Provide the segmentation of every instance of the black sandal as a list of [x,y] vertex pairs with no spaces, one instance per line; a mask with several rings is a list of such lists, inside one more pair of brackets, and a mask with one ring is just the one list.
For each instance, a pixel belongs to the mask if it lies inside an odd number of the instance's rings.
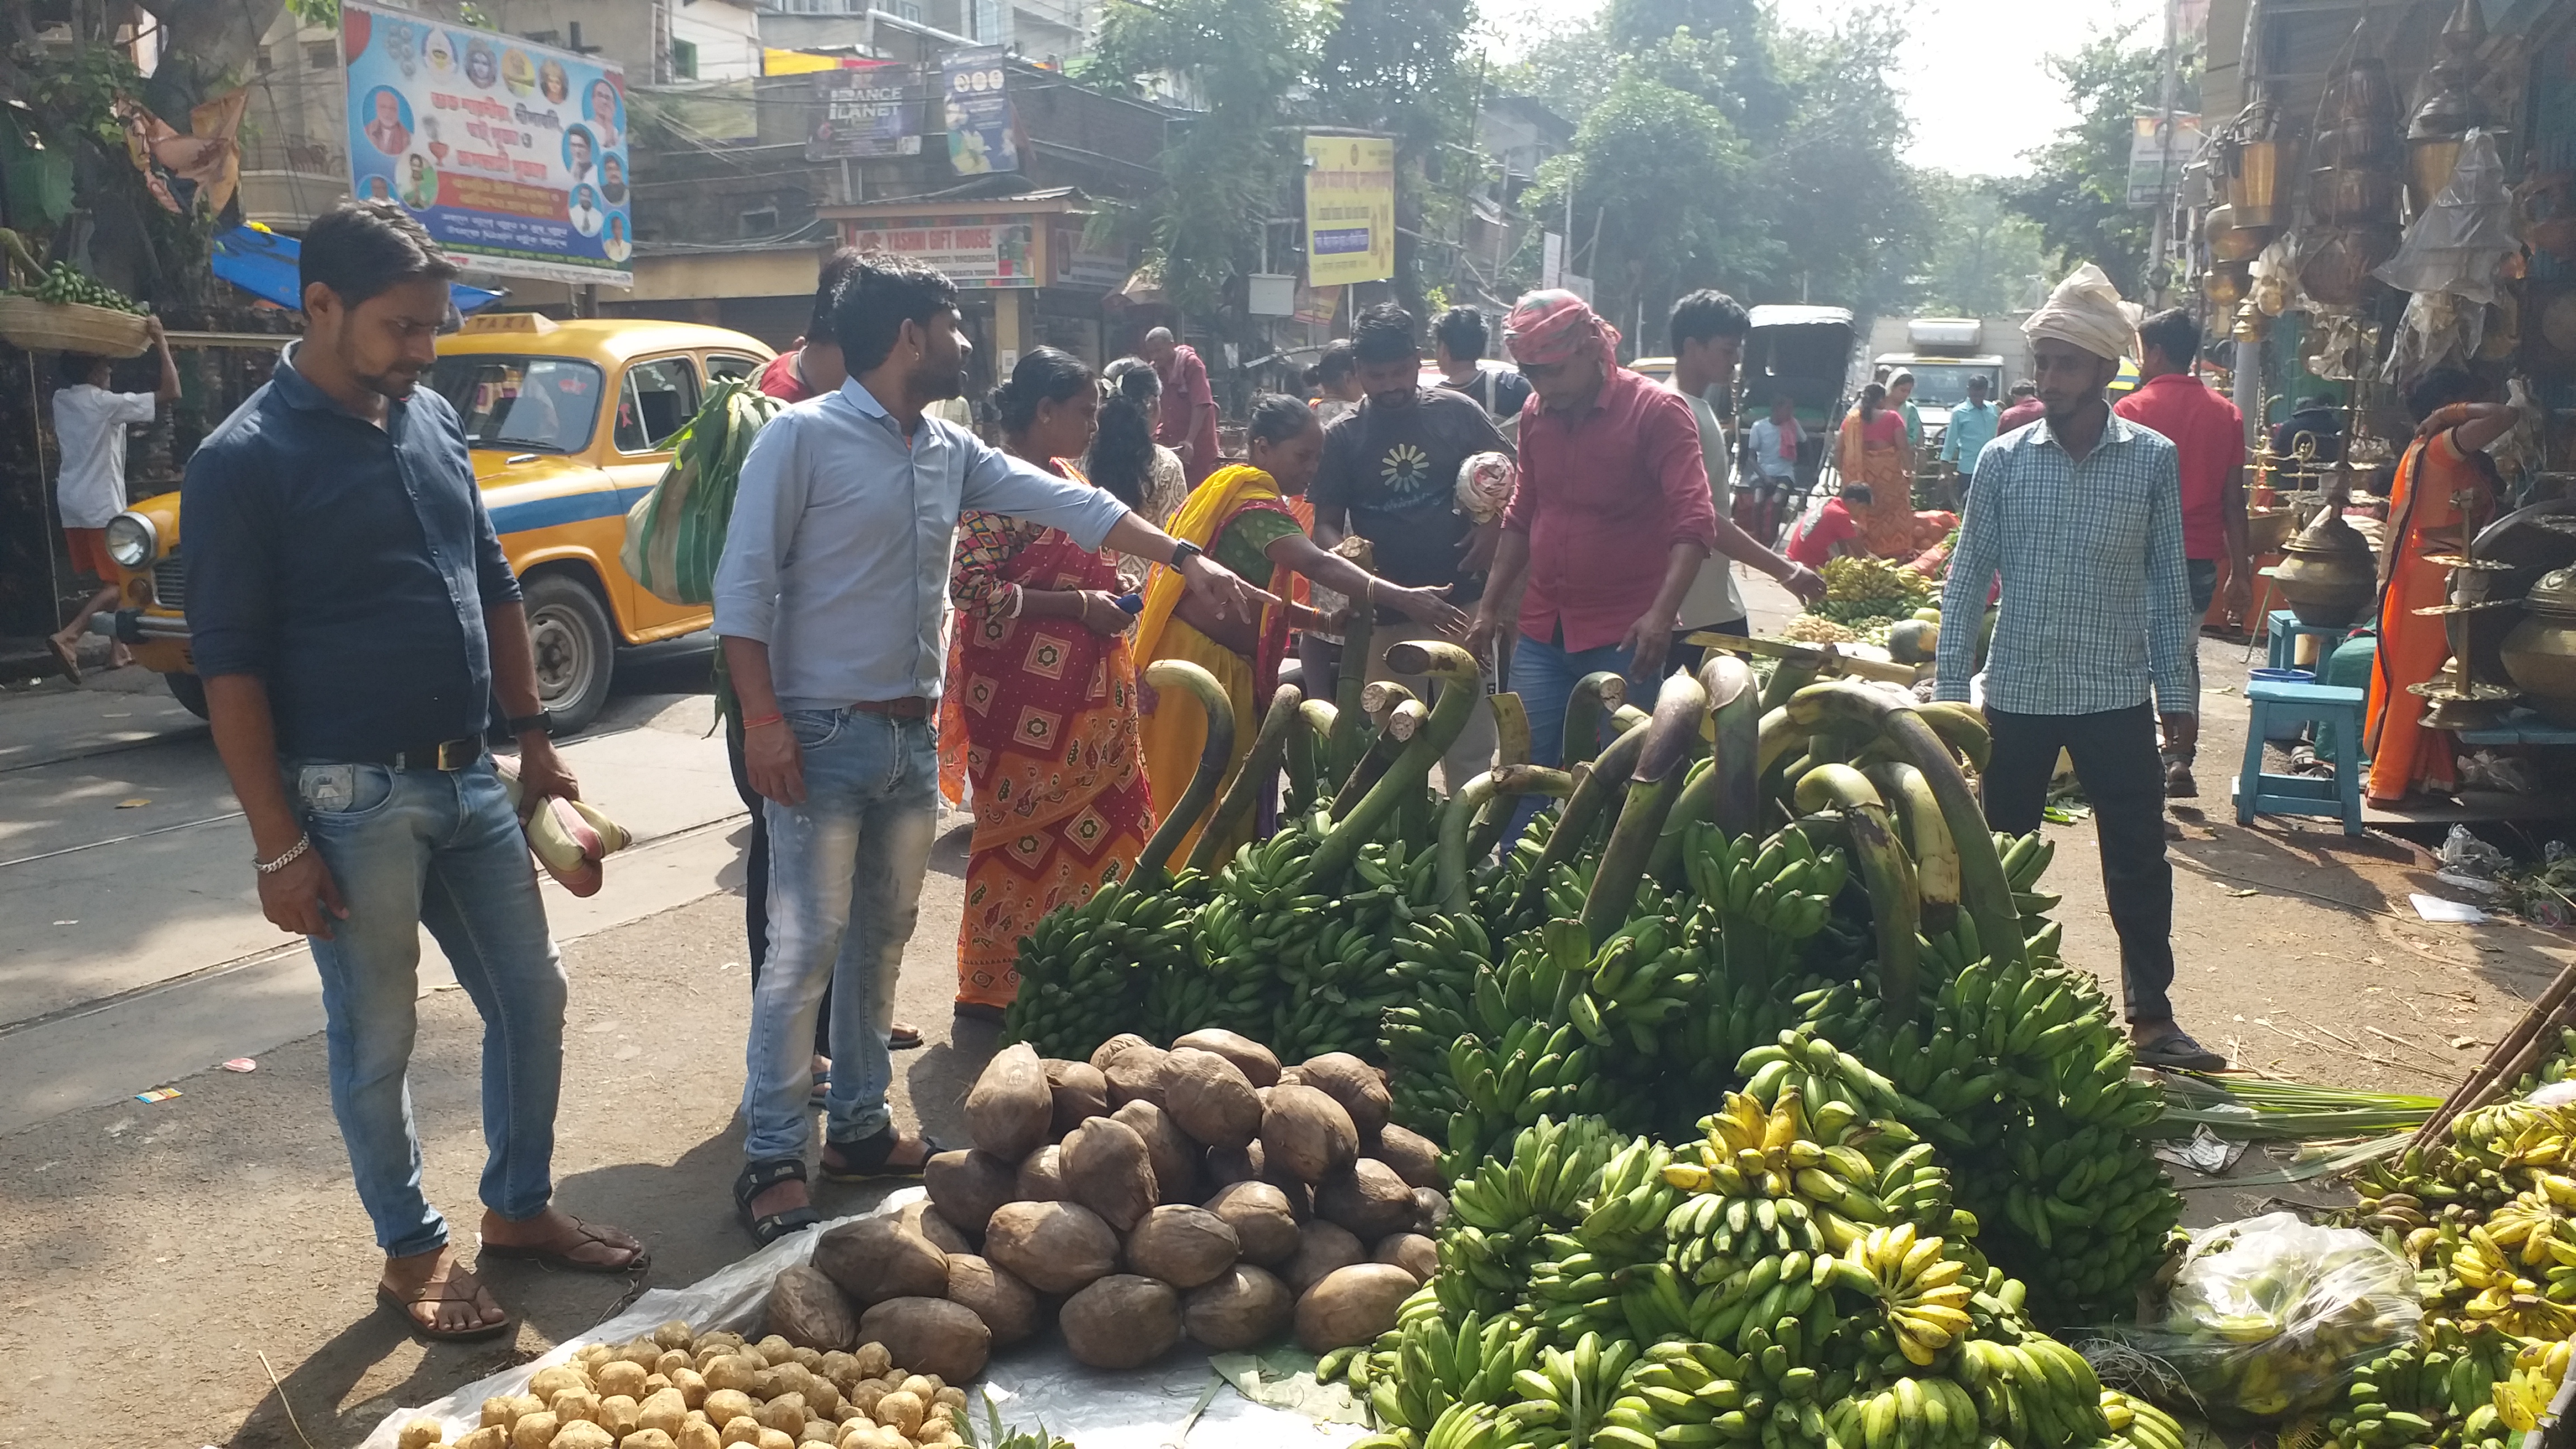
[[826,1140],[821,1161],[821,1175],[826,1181],[850,1183],[886,1179],[916,1179],[923,1176],[928,1160],[946,1149],[927,1134],[922,1134],[923,1162],[907,1166],[890,1165],[890,1160],[900,1143],[901,1135],[891,1123],[873,1136],[846,1141]]
[[769,1188],[787,1181],[805,1181],[808,1175],[802,1158],[757,1159],[746,1166],[734,1185],[738,1220],[764,1246],[786,1235],[819,1224],[822,1215],[811,1203],[754,1218],[750,1203]]

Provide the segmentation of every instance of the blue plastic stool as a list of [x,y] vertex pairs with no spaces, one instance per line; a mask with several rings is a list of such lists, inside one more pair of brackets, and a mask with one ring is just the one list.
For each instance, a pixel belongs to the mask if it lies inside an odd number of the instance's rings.
[[2259,813],[2340,816],[2346,836],[2361,834],[2360,766],[2352,751],[2339,751],[2332,780],[2263,772],[2266,734],[2287,721],[2316,721],[2335,725],[2342,739],[2359,739],[2366,691],[2358,688],[2259,680],[2248,684],[2247,695],[2251,708],[2244,760],[2232,787],[2238,825],[2251,825]]
[[2314,668],[2320,669],[2339,642],[2350,634],[2354,626],[2314,626],[2301,623],[2291,610],[2273,610],[2266,617],[2267,666],[2277,669],[2301,668],[2297,661],[2298,640],[2304,636],[2315,636],[2320,640],[2319,653]]

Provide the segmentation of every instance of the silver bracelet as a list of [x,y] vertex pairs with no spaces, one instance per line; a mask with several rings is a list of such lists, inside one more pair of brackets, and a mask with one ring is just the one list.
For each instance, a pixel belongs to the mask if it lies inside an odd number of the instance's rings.
[[254,860],[254,868],[257,873],[264,876],[276,873],[306,854],[311,846],[309,835],[302,835],[294,845],[271,861],[261,862]]

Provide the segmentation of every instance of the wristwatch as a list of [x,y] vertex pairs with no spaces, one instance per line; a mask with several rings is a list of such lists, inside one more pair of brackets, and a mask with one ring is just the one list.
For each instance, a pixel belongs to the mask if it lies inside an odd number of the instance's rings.
[[1177,573],[1191,557],[1203,556],[1203,550],[1196,544],[1186,541],[1177,541],[1168,565]]
[[513,738],[533,731],[542,730],[550,736],[555,725],[550,711],[542,709],[534,714],[509,718],[504,724],[507,731]]

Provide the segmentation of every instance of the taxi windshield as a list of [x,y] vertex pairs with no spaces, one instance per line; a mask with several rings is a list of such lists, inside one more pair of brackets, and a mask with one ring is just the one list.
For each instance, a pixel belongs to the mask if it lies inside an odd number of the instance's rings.
[[454,406],[470,447],[560,453],[577,451],[589,445],[604,385],[601,370],[589,362],[570,358],[479,353],[438,357],[431,373],[432,386]]

